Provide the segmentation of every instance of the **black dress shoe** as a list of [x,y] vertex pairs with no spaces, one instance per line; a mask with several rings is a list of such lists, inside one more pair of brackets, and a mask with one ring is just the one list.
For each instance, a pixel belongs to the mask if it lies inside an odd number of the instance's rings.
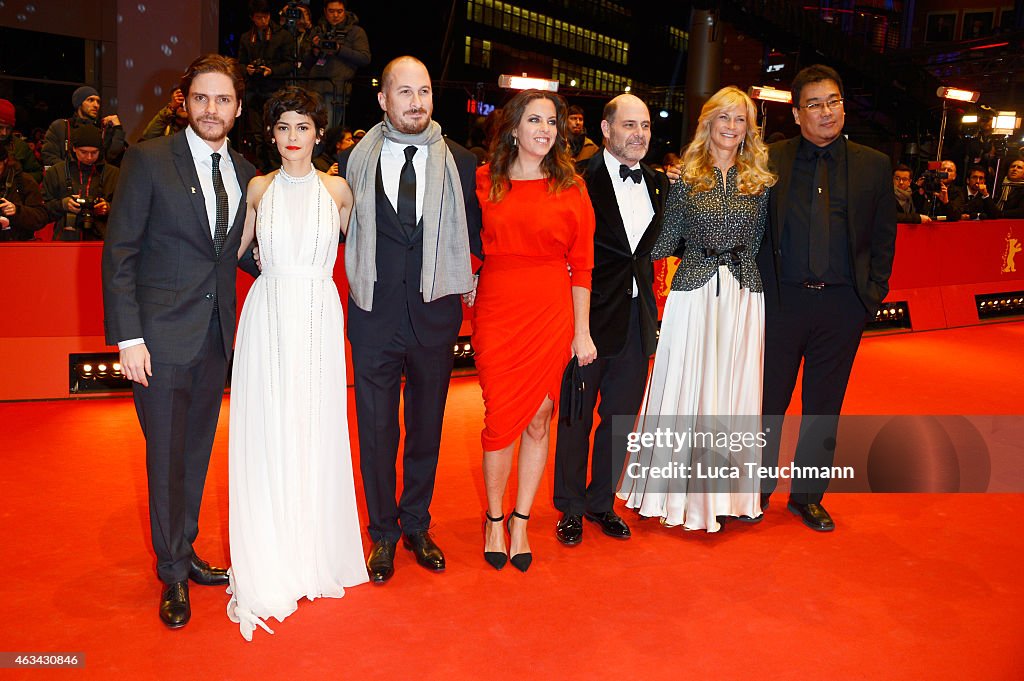
[[187,581],[181,581],[166,586],[162,593],[159,614],[161,620],[168,628],[175,629],[185,626],[190,619],[191,614]]
[[434,542],[427,531],[423,530],[409,535],[404,533],[402,540],[404,548],[412,551],[418,564],[427,569],[436,572],[445,571],[445,558],[443,552]]
[[617,515],[614,511],[609,511],[604,513],[596,514],[589,512],[585,513],[585,518],[590,521],[597,523],[601,528],[604,534],[611,537],[619,539],[628,539],[632,536],[629,528],[622,518]]
[[556,536],[559,542],[566,546],[575,546],[581,543],[583,532],[582,516],[578,514],[573,514],[566,511],[556,525]]
[[189,578],[196,583],[203,586],[210,586],[225,585],[229,584],[228,570],[225,568],[214,567],[193,553],[190,564],[189,573]]
[[367,561],[368,574],[372,583],[380,585],[389,580],[394,575],[394,558],[396,543],[383,537],[373,545]]
[[820,504],[816,503],[800,504],[790,499],[786,507],[793,513],[799,516],[805,525],[816,531],[827,532],[834,530],[834,523],[830,515]]

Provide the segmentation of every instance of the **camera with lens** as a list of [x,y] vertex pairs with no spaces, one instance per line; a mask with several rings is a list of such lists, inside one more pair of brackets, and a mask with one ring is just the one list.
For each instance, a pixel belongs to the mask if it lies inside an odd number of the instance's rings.
[[285,6],[282,10],[282,13],[285,19],[290,22],[294,22],[303,18],[303,15],[301,11],[298,7],[299,3],[295,1],[287,2]]
[[269,65],[265,59],[261,58],[253,59],[249,64],[254,68],[254,75],[263,76],[262,67],[269,67]]

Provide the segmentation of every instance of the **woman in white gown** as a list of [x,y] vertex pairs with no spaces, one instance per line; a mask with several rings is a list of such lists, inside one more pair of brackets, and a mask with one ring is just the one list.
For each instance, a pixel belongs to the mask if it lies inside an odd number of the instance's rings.
[[[756,109],[748,96],[734,87],[726,87],[712,96],[702,109],[694,138],[684,155],[680,180],[674,184],[667,199],[663,229],[653,249],[652,259],[665,258],[685,240],[684,256],[674,276],[665,309],[652,373],[635,431],[654,434],[660,429],[671,429],[674,440],[637,439],[627,456],[627,469],[620,489],[628,507],[636,508],[641,515],[661,518],[666,525],[717,532],[723,515],[753,520],[760,518],[760,483],[747,464],[760,465],[759,442],[764,340],[764,300],[755,258],[766,226],[768,193],[777,178],[768,171],[767,153],[756,124]],[[642,472],[645,468],[671,474],[667,477]],[[721,477],[736,471],[740,478]]]
[[277,91],[267,103],[265,119],[282,158],[281,170],[252,179],[247,190],[247,212],[240,254],[257,238],[262,271],[246,298],[239,322],[232,378],[229,441],[229,526],[231,559],[228,615],[248,641],[257,626],[273,634],[265,620],[272,616],[281,621],[296,610],[299,598],[343,597],[345,587],[367,582],[356,503],[346,414],[347,404],[342,305],[332,277],[341,232],[346,230],[353,199],[346,180],[315,171],[311,159],[326,120],[326,110],[319,96],[296,86]]

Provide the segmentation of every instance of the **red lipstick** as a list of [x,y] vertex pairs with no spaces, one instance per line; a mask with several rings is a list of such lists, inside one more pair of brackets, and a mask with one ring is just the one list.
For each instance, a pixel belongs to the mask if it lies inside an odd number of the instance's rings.
[[289,146],[286,146],[287,151],[288,150],[298,150],[301,148],[297,146]]

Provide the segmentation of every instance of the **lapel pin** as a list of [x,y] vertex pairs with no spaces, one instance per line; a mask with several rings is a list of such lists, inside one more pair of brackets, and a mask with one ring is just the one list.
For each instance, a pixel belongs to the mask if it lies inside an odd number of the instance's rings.
[[190,187],[192,195],[196,193],[196,189],[193,185],[192,187]]

